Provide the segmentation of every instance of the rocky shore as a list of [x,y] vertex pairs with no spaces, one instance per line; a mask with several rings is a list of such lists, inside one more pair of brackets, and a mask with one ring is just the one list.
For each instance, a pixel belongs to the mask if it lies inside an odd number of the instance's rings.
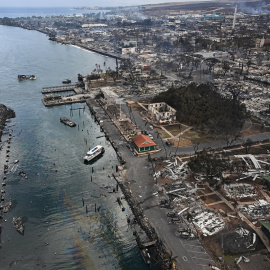
[[0,143],[1,141],[2,133],[5,127],[6,121],[7,119],[14,118],[15,116],[15,112],[11,109],[6,107],[5,105],[1,104],[0,105]]

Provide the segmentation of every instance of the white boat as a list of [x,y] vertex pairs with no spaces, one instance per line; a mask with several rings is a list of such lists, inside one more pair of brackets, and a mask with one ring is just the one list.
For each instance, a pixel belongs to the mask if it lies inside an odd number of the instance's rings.
[[99,156],[103,154],[105,151],[104,147],[100,145],[95,146],[94,148],[87,152],[83,159],[86,161],[90,161]]

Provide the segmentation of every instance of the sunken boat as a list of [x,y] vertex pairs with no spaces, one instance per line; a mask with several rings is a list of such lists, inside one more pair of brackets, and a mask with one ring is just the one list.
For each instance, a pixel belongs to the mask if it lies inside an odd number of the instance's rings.
[[13,217],[13,223],[14,229],[15,227],[17,231],[22,235],[24,235],[24,225],[22,221],[21,217]]

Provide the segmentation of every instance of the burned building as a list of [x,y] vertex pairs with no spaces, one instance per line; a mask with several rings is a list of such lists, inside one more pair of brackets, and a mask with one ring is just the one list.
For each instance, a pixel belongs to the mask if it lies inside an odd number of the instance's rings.
[[171,122],[176,120],[176,110],[164,102],[160,102],[162,103],[153,103],[148,105],[148,112],[154,120],[155,120],[160,123],[166,123]]

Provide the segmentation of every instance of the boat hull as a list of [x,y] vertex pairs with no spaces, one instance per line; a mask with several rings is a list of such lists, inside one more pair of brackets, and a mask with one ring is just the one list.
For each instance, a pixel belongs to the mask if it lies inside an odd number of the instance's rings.
[[67,125],[71,127],[75,127],[76,125],[77,124],[68,119],[64,117],[61,117],[60,120],[60,122],[65,123],[63,124]]
[[101,150],[100,148],[99,151],[95,153],[90,156],[87,155],[83,158],[85,163],[89,163],[93,162],[99,158],[104,154],[105,150],[102,146]]
[[18,79],[19,81],[26,80],[35,80],[36,78],[36,76],[34,75],[18,75]]

